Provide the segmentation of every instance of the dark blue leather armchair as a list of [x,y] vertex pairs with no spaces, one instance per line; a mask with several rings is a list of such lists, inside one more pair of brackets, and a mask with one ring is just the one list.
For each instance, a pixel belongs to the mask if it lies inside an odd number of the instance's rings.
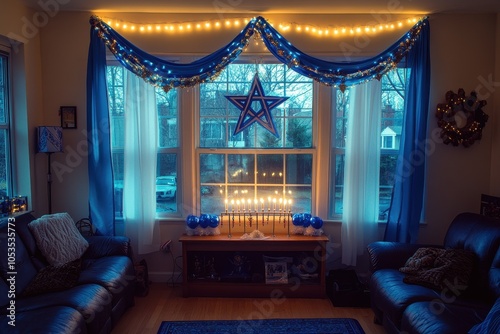
[[432,247],[438,247],[469,250],[476,254],[476,262],[467,287],[453,284],[440,291],[419,285],[403,283],[404,274],[398,271],[419,247],[430,246],[389,242],[374,242],[368,246],[371,270],[370,287],[372,309],[375,314],[375,321],[383,325],[389,333],[404,333],[449,334],[467,333],[474,326],[484,321],[496,300],[500,297],[500,221],[473,213],[461,213],[453,220],[446,234],[443,245]]

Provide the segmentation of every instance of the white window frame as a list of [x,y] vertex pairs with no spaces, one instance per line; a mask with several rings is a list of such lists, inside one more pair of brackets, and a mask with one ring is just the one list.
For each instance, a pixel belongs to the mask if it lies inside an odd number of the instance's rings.
[[[200,148],[199,128],[200,110],[199,101],[200,93],[198,85],[191,89],[187,89],[189,97],[194,108],[193,119],[190,119],[188,113],[180,111],[180,116],[184,119],[180,122],[183,124],[181,137],[186,145],[188,143],[184,139],[189,140],[186,135],[194,133],[194,138],[195,142],[194,146],[185,148],[188,154],[194,158],[195,163],[181,168],[185,173],[188,169],[191,176],[190,180],[194,180],[193,185],[190,189],[195,189],[194,196],[188,200],[196,210],[184,214],[199,214],[201,205],[200,178],[200,155],[213,153],[224,154],[238,154],[233,148]],[[312,154],[311,205],[311,211],[317,214],[326,217],[327,209],[324,205],[319,205],[315,200],[320,192],[322,198],[327,198],[328,187],[319,187],[316,181],[319,155],[318,152],[318,123],[318,91],[321,85],[315,81],[312,81],[313,91],[312,112],[313,130],[312,147],[297,149],[287,148],[265,149],[265,153],[274,154]],[[258,64],[282,64],[273,57],[258,55],[260,56],[242,57],[234,64],[250,64],[258,62]],[[262,153],[262,149],[256,148],[243,149],[242,154],[257,154]],[[328,159],[324,158],[324,162],[328,164]],[[320,190],[317,188],[327,188]],[[323,176],[328,178],[328,175]]]

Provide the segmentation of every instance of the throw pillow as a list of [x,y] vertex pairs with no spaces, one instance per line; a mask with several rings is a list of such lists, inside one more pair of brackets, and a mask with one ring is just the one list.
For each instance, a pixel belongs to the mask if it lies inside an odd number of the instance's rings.
[[405,283],[422,285],[437,290],[441,290],[447,287],[460,285],[467,286],[474,265],[475,257],[475,253],[461,249],[441,249],[433,248],[429,249],[421,248],[407,262],[408,266],[400,268],[400,272],[407,273],[403,280]]
[[45,267],[38,272],[34,279],[33,279],[22,293],[22,296],[26,297],[51,292],[59,291],[68,289],[76,285],[81,271],[81,260],[79,259],[60,266],[49,266]]
[[88,242],[79,232],[75,225],[74,221],[68,213],[56,213],[58,214],[46,215],[29,223],[28,226],[36,241],[38,247],[50,265],[59,266],[66,263],[80,258],[89,246]]
[[407,260],[404,267],[400,268],[400,271],[407,274],[411,274],[419,272],[419,271],[432,268],[437,257],[445,251],[444,249],[431,247],[422,247],[417,250],[412,257]]

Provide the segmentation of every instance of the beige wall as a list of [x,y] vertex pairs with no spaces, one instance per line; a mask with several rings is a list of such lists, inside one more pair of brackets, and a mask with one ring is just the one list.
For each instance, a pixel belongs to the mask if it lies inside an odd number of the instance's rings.
[[[450,221],[458,212],[467,211],[478,212],[481,192],[500,195],[499,159],[500,135],[495,130],[500,124],[496,109],[500,108],[498,88],[488,90],[480,87],[489,76],[500,81],[500,40],[496,37],[500,32],[500,17],[494,14],[462,15],[443,14],[430,16],[432,76],[429,116],[428,168],[425,225],[421,230],[420,242],[441,242]],[[57,13],[35,38],[36,43],[27,42],[25,52],[29,53],[26,59],[28,90],[29,129],[33,130],[36,125],[59,123],[58,108],[62,105],[76,105],[78,109],[78,130],[64,130],[65,153],[52,156],[55,160],[70,167],[60,179],[55,179],[53,187],[54,211],[68,211],[76,220],[88,215],[88,183],[85,140],[86,115],[86,66],[89,37],[89,13]],[[447,146],[441,143],[434,135],[436,127],[434,112],[437,104],[443,102],[446,91],[464,88],[468,93],[477,88],[488,103],[484,110],[490,117],[485,129],[482,141],[469,148]],[[221,31],[216,34],[204,32],[176,36],[162,35],[161,41],[154,34],[138,34],[125,36],[142,48],[153,53],[182,53],[205,54],[214,51],[234,37],[238,31]],[[362,40],[331,40],[304,38],[305,34],[290,33],[284,36],[302,50],[320,55],[329,53],[341,56],[346,49],[354,51],[354,55],[364,55],[380,51],[399,36],[400,32]],[[37,198],[37,215],[45,212],[45,199],[40,200],[45,189],[46,159],[42,156],[35,156],[32,146],[29,155],[31,171],[34,175],[33,196]],[[335,24],[343,21],[361,23],[376,20],[369,16],[297,16],[284,18],[277,16],[265,17],[276,22],[283,20],[321,24]],[[21,23],[19,17],[26,15],[22,7],[17,9],[10,15],[0,10],[0,34],[7,34],[12,27],[18,27]],[[170,272],[172,267],[170,258],[158,253],[146,256],[152,273]],[[161,226],[162,239],[176,240],[182,234],[184,222],[163,222]],[[326,223],[325,229],[335,243],[340,243],[340,223]],[[132,21],[158,21],[157,17],[152,15],[123,14],[120,18]],[[159,19],[177,21],[207,19],[199,16],[163,16]],[[180,245],[175,241],[173,247],[175,255],[180,255]],[[259,47],[252,46],[250,52],[261,53]],[[99,14],[103,17],[115,15]],[[338,261],[338,255],[332,261]],[[384,227],[380,225],[381,234]]]
[[[494,98],[500,94],[483,83],[495,73],[496,15],[436,15],[431,17],[431,88],[429,118],[429,150],[427,175],[426,220],[427,225],[422,229],[420,239],[425,242],[441,242],[451,220],[458,212],[464,211],[479,212],[481,193],[489,194],[494,189],[490,189],[491,156],[493,147],[499,147],[498,138],[493,146],[492,139],[498,112],[494,106]],[[438,130],[434,113],[438,103],[445,102],[445,93],[449,90],[457,91],[461,87],[468,93],[477,89],[478,97],[489,104],[483,109],[490,117],[483,133],[483,139],[468,148],[445,145],[434,139]]]

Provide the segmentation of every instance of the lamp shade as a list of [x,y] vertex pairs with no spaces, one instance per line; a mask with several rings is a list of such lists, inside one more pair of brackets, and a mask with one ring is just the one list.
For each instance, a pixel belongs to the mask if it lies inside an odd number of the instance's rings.
[[41,126],[37,128],[37,151],[46,153],[59,152],[63,152],[62,133],[62,127],[54,126]]

